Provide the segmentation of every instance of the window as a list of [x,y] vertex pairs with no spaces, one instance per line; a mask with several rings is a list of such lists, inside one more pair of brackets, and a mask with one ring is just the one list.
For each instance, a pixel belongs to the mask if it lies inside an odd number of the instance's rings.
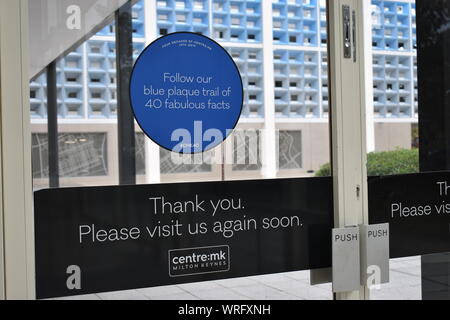
[[278,166],[279,170],[283,170],[302,169],[303,165],[302,158],[302,131],[280,131],[278,139],[278,147],[279,151]]
[[146,137],[143,133],[139,132],[141,133],[136,133],[135,137],[136,141],[135,140],[136,150],[136,174],[141,176],[146,174],[146,168],[145,155],[146,157],[145,148],[145,143]]
[[91,98],[94,99],[101,99],[102,97],[102,93],[100,92],[91,92]]
[[67,98],[71,98],[76,99],[78,98],[78,92],[69,92],[67,96],[69,97]]
[[[188,155],[182,156],[161,148],[160,151],[160,166],[161,174],[169,174],[167,175],[176,174],[199,173],[204,173],[211,172],[212,166],[207,163],[211,163],[207,160],[210,159],[212,155],[210,151],[202,155],[202,159],[196,158],[195,155]],[[175,162],[172,157],[177,157]]]
[[251,171],[260,170],[262,166],[261,162],[260,147],[260,134],[259,130],[240,130],[233,134],[232,140],[233,148],[233,164],[232,171]]
[[[61,177],[85,177],[106,176],[108,173],[107,156],[107,137],[106,133],[60,133],[58,137],[59,153],[59,168]],[[47,134],[33,133],[32,140],[33,177],[37,179],[47,178],[49,174],[48,169],[48,139]]]

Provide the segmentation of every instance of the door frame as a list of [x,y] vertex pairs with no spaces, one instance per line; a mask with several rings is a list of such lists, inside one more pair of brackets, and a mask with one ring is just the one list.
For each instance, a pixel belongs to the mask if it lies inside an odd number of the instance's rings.
[[28,10],[28,0],[11,1],[7,0],[0,0],[0,101],[0,124],[1,128],[0,147],[0,186],[1,190],[0,199],[0,221],[1,247],[3,261],[0,260],[0,270],[3,276],[0,280],[0,299],[34,299],[35,295],[34,284],[34,234],[32,204],[31,134],[30,127],[29,90]]
[[[358,225],[368,225],[367,150],[367,146],[373,139],[373,134],[367,134],[367,127],[373,129],[372,75],[370,71],[372,67],[370,4],[370,0],[327,0],[329,70],[331,155],[333,184],[334,214],[335,228]],[[344,4],[350,7],[350,20],[349,35],[351,56],[346,58],[344,54],[344,29],[343,8]],[[360,300],[369,299],[369,290],[364,284],[358,290],[335,294],[335,299],[341,300],[354,299]]]

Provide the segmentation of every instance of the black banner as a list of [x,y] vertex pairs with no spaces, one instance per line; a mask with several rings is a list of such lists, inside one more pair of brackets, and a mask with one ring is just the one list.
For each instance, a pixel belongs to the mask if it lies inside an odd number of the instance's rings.
[[370,224],[389,222],[390,226],[390,254],[391,258],[423,255],[450,251],[450,172],[434,172],[408,175],[375,177],[369,179],[369,218]]
[[[44,190],[35,193],[36,275],[37,298],[44,298],[157,286],[321,268],[331,266],[331,230],[333,226],[332,178],[307,178],[249,181],[149,185]],[[433,173],[369,178],[369,219],[371,224],[388,222],[390,226],[390,250],[392,258],[450,251],[450,172]]]
[[329,178],[299,179],[148,185],[43,190],[35,193],[36,280],[38,298],[45,298],[220,279],[302,270],[326,267],[331,264],[332,188]]

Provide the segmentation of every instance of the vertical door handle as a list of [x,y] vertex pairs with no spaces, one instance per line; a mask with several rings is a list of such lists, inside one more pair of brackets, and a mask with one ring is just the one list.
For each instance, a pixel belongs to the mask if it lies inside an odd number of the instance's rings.
[[344,58],[349,59],[351,59],[352,54],[351,29],[350,5],[343,5],[343,36]]
[[356,12],[357,11],[353,10],[352,15],[352,30],[353,48],[353,61],[356,62],[357,60],[357,42],[356,23]]
[[353,55],[353,61],[356,62],[357,57],[356,36],[357,38],[356,27],[356,11],[354,10],[352,11],[349,5],[342,5],[343,13],[343,37],[344,59],[351,59]]

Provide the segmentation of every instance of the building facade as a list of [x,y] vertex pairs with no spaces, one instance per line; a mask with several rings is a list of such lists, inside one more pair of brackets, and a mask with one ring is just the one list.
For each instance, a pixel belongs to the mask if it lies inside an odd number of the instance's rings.
[[[169,152],[150,144],[136,125],[138,179],[139,183],[152,182],[195,181],[273,177],[310,176],[329,160],[329,136],[328,121],[329,111],[326,19],[325,0],[141,0],[133,6],[134,58],[152,41],[166,34],[179,31],[197,32],[212,38],[221,44],[230,54],[241,71],[245,94],[244,107],[238,128],[244,130],[277,130],[270,140],[260,131],[249,139],[240,139],[238,134],[230,139],[235,145],[243,144],[248,153],[254,152],[257,162],[248,164],[235,158],[231,165],[197,164],[177,165],[172,162]],[[113,22],[58,62],[58,95],[60,171],[62,185],[83,185],[118,184],[117,143],[117,110],[115,32]],[[372,0],[374,146],[376,151],[410,148],[412,127],[418,122],[415,5],[414,0]],[[36,188],[45,187],[48,175],[46,121],[46,75],[41,75],[31,83],[31,119],[33,135],[33,173]],[[273,168],[268,170],[261,164],[273,161]],[[268,150],[275,150],[274,143],[279,151],[275,158]],[[232,151],[229,157],[238,157]]]

